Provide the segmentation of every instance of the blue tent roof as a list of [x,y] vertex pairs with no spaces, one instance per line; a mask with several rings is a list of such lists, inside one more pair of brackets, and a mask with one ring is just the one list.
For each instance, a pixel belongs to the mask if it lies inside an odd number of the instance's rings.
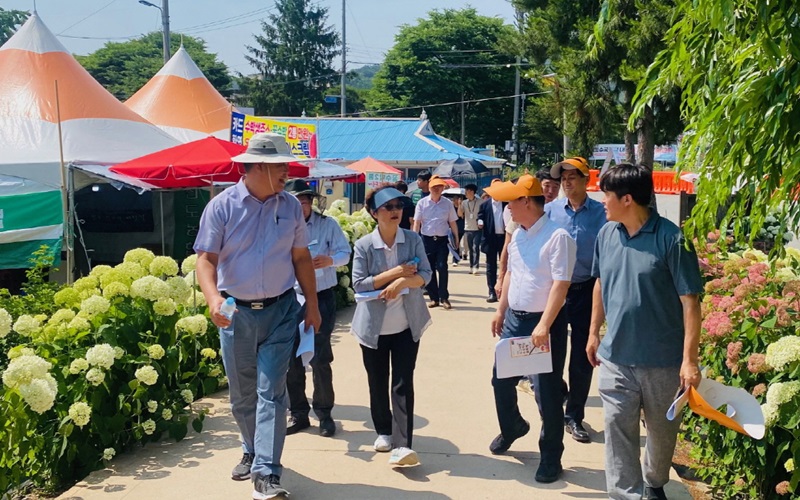
[[356,161],[369,156],[386,163],[398,166],[410,167],[437,165],[439,161],[461,157],[479,160],[489,166],[501,166],[505,160],[476,153],[466,147],[435,134],[428,120],[410,119],[330,119],[288,118],[280,117],[279,120],[292,123],[317,125],[317,138],[320,158],[347,161]]

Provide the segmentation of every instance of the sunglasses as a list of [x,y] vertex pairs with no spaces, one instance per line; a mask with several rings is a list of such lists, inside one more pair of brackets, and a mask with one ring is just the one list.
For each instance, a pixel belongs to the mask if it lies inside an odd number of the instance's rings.
[[384,209],[387,211],[399,211],[403,210],[404,207],[402,203],[388,203],[383,205],[380,207]]

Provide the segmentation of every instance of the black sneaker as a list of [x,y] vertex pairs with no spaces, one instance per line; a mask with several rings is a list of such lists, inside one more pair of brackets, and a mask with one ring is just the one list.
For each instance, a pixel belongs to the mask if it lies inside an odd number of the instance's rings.
[[644,491],[643,500],[668,500],[665,494],[663,487],[657,487],[659,488],[647,486]]
[[530,429],[530,425],[527,421],[523,420],[524,423],[515,436],[506,439],[501,433],[493,440],[489,447],[492,454],[496,455],[504,453],[508,450],[515,440],[527,434]]
[[535,481],[543,484],[552,483],[558,480],[563,470],[561,464],[550,464],[540,463],[540,464],[535,474]]
[[319,431],[321,436],[326,437],[332,437],[336,432],[336,426],[334,420],[329,417],[321,420],[319,426]]
[[242,458],[239,464],[235,466],[231,474],[231,479],[238,481],[248,480],[251,476],[251,468],[254,458],[254,454],[244,453]]
[[254,488],[252,496],[253,500],[265,500],[279,497],[286,498],[289,496],[289,492],[280,486],[280,477],[273,474],[266,476],[259,475],[254,479]]
[[286,433],[287,435],[291,435],[310,427],[310,422],[307,416],[305,417],[298,417],[293,415],[288,418]]

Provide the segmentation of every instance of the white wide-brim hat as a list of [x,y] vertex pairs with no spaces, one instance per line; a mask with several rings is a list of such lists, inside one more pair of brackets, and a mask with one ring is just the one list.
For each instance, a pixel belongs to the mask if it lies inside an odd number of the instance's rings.
[[278,134],[266,132],[254,135],[250,140],[245,152],[232,158],[232,162],[241,163],[285,163],[306,161],[298,158],[293,154],[284,137]]

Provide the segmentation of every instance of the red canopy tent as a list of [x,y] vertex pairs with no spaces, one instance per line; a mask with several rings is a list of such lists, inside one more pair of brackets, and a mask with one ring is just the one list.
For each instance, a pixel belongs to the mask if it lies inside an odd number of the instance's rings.
[[[137,158],[110,168],[112,172],[138,179],[160,188],[189,188],[206,187],[214,183],[237,182],[244,173],[243,165],[232,162],[231,158],[243,152],[247,147],[213,137],[207,137]],[[290,163],[289,177],[308,177],[310,168],[302,163]]]
[[350,183],[365,183],[365,174],[369,172],[374,173],[389,173],[402,175],[402,171],[390,166],[371,157],[367,157],[349,165],[348,166],[349,169],[357,171],[362,173],[357,178],[346,180]]

